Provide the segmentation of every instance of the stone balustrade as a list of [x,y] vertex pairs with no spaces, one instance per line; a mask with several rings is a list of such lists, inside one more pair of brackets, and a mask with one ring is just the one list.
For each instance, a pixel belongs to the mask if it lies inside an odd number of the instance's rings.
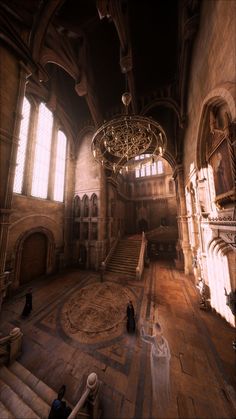
[[22,340],[23,334],[20,329],[21,328],[13,328],[7,336],[0,338],[0,364],[6,364],[10,365],[12,363],[21,355],[22,349]]

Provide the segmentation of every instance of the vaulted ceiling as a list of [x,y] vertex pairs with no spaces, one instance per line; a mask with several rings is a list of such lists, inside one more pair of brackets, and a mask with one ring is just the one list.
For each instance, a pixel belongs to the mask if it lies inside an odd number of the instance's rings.
[[200,0],[43,0],[0,0],[0,40],[12,48],[27,66],[31,74],[27,87],[27,93],[38,95],[47,100],[53,109],[58,105],[62,108],[76,138],[83,127],[91,121],[96,126],[122,110],[121,97],[123,92],[129,90],[132,94],[132,112],[142,113],[152,117],[162,124],[167,134],[170,151],[177,161],[181,159],[183,131],[186,125],[186,102],[193,41],[198,27],[200,8]]

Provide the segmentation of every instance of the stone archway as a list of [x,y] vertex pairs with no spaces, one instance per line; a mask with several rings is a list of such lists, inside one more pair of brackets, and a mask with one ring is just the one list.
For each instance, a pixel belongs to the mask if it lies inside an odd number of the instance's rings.
[[14,277],[13,288],[17,288],[20,284],[28,282],[35,278],[44,274],[49,274],[53,270],[55,263],[55,240],[53,234],[47,228],[39,227],[23,233],[17,240],[15,248],[15,273]]
[[35,232],[27,237],[24,241],[22,250],[20,270],[19,277],[19,281],[20,285],[28,282],[36,278],[45,274],[46,272],[47,243],[47,237],[43,233],[39,232]]
[[230,245],[220,238],[215,238],[208,244],[207,253],[207,261],[208,279],[210,292],[211,306],[218,313],[225,318],[227,322],[234,326],[235,324],[235,319],[227,304],[225,292],[228,294],[233,290],[233,279],[231,275],[229,263],[229,257],[230,253],[235,252],[231,249]]

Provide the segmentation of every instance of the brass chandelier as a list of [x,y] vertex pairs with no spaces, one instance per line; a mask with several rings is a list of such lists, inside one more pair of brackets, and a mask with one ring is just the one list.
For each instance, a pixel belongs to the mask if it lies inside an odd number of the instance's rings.
[[[91,147],[93,155],[96,161],[106,168],[111,170],[115,173],[122,172],[124,169],[127,173],[130,169],[134,169],[140,163],[144,164],[150,161],[154,163],[159,155],[163,155],[165,151],[167,142],[165,133],[160,125],[150,118],[138,115],[128,115],[128,107],[131,101],[131,94],[127,92],[122,95],[122,101],[125,107],[125,114],[117,117],[103,124],[93,135]],[[138,157],[144,155],[145,158],[140,161]]]

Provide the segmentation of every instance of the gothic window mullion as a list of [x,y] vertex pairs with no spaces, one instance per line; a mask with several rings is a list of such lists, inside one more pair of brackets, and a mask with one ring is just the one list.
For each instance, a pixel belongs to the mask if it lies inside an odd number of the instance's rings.
[[54,198],[54,191],[55,177],[55,173],[56,153],[57,139],[58,131],[58,127],[56,122],[54,118],[53,124],[52,133],[51,150],[49,171],[48,190],[48,199],[53,200]]
[[32,157],[34,156],[35,148],[36,130],[37,132],[38,115],[39,105],[34,103],[32,105],[31,112],[29,128],[28,137],[28,144],[26,154],[26,160],[24,177],[23,188],[23,194],[28,195],[32,194],[31,193],[32,182],[33,168],[33,164],[34,160]]

